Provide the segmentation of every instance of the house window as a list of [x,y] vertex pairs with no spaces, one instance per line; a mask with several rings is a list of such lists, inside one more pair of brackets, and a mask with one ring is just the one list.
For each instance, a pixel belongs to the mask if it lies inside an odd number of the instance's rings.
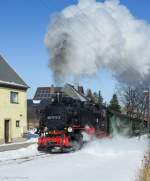
[[16,122],[16,127],[20,127],[20,121],[18,119]]
[[10,102],[13,103],[18,103],[18,92],[11,92],[10,95]]

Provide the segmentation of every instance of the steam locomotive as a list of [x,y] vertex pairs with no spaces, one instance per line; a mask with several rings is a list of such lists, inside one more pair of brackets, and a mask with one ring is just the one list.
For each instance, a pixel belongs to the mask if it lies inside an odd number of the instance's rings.
[[40,113],[40,136],[38,139],[38,150],[42,151],[57,152],[66,152],[75,151],[81,149],[85,141],[85,135],[92,139],[93,136],[104,137],[108,135],[109,131],[107,116],[107,111],[106,107],[98,104],[94,104],[88,101],[84,102],[70,97],[62,97],[61,99],[56,98],[49,101],[45,104],[44,108],[41,108]]

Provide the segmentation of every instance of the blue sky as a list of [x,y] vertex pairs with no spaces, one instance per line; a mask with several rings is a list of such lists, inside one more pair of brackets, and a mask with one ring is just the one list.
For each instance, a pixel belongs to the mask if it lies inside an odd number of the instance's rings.
[[[30,99],[34,95],[35,91],[38,86],[48,86],[53,83],[51,71],[48,68],[48,57],[46,49],[43,41],[48,25],[51,15],[56,12],[60,11],[66,7],[72,4],[77,3],[77,0],[0,0],[0,53],[7,61],[16,71],[27,83],[31,87],[28,92],[28,96]],[[114,81],[109,72],[104,71],[99,75],[99,79],[92,78],[91,80],[86,80],[81,83],[87,88],[89,87],[95,90],[101,90],[104,98],[108,101],[112,95],[115,89],[115,79]],[[150,23],[150,12],[149,14],[150,0],[121,0],[121,3],[126,5],[130,10],[135,17],[145,20]]]

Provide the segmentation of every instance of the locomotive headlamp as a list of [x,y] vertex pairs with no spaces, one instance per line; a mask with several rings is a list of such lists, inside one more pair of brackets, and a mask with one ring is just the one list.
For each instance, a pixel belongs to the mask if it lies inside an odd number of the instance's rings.
[[73,131],[72,127],[68,127],[68,132],[73,132]]

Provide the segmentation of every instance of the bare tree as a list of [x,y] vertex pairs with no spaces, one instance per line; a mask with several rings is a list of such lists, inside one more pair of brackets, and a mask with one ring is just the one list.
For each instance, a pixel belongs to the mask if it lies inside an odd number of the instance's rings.
[[142,131],[144,126],[144,120],[146,119],[146,115],[149,110],[148,109],[148,104],[147,97],[144,93],[145,89],[146,89],[144,85],[143,84],[135,85],[137,86],[132,86],[121,84],[120,84],[117,92],[118,92],[119,97],[121,102],[122,102],[124,109],[125,113],[129,116],[131,128],[131,132],[133,129],[133,127],[136,125],[133,125],[133,119],[139,121],[140,121],[140,131]]

